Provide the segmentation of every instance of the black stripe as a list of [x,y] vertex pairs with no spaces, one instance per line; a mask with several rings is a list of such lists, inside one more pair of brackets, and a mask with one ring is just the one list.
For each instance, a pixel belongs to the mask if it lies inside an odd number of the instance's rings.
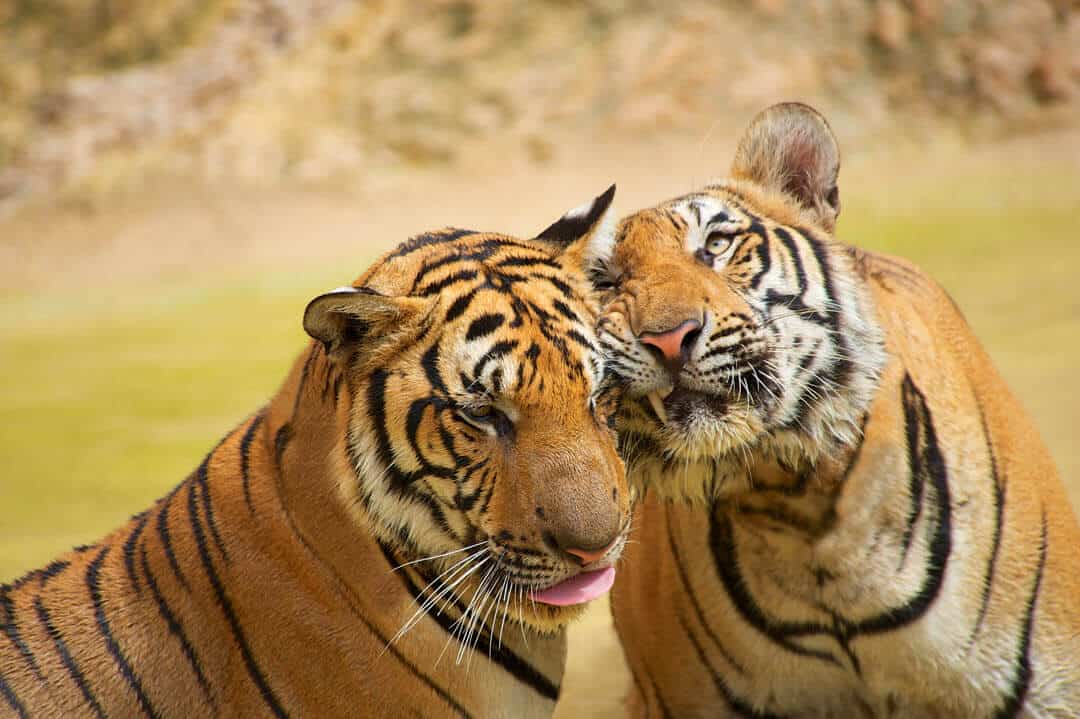
[[357,609],[355,599],[348,585],[335,568],[330,564],[320,559],[318,554],[304,536],[290,521],[290,526],[296,531],[296,536],[308,552],[316,559],[318,564],[331,574],[348,602],[353,614],[378,641],[381,646],[418,679],[426,685],[450,707],[456,714],[465,719],[471,719],[471,714],[448,693],[428,676],[422,672],[403,655],[397,649],[383,633]]
[[995,719],[1009,719],[1018,716],[1023,708],[1033,675],[1030,654],[1030,642],[1036,609],[1048,552],[1048,529],[1045,511],[1043,506],[1041,526],[1042,530],[1038,564],[1031,593],[1027,603],[1023,625],[1019,642],[1019,655],[1016,661],[1016,668],[1010,692],[1005,698],[1004,704],[994,715]]
[[2,672],[0,672],[0,691],[10,707],[16,712],[21,719],[28,719],[29,715],[26,709],[3,676]]
[[973,644],[980,632],[987,613],[996,571],[996,563],[999,555],[1006,495],[1006,484],[1000,475],[992,439],[981,404],[976,398],[984,440],[991,466],[991,480],[993,484],[995,521],[991,552],[983,582],[983,589],[979,611],[968,644]]
[[214,566],[206,543],[206,539],[198,513],[195,494],[197,486],[194,482],[188,485],[188,510],[201,562],[218,602],[229,624],[234,638],[241,652],[247,672],[259,690],[265,703],[276,717],[288,717],[287,713],[270,687],[256,662],[239,621]]
[[145,511],[136,516],[136,524],[129,533],[128,537],[123,546],[124,563],[132,587],[137,594],[141,594],[141,588],[135,567],[135,551],[139,538],[144,530],[149,518],[149,511]]
[[255,511],[252,501],[250,491],[250,448],[256,432],[263,422],[264,416],[261,412],[251,422],[241,440],[240,447],[241,469],[242,484],[245,501],[251,513]]
[[474,280],[478,277],[478,271],[471,269],[467,270],[461,270],[426,285],[416,290],[414,294],[420,296],[428,296],[437,294],[449,287],[460,282],[464,282]]
[[476,363],[473,368],[472,373],[473,377],[480,377],[488,363],[503,357],[510,353],[518,346],[518,340],[503,340],[494,344]]
[[738,716],[756,719],[779,719],[779,715],[756,710],[745,701],[736,696],[720,674],[712,665],[700,643],[682,613],[677,611],[676,616],[684,632],[689,639],[699,659],[699,664],[708,670],[714,686],[734,713]]
[[951,504],[946,466],[938,443],[932,416],[922,393],[915,385],[910,376],[906,372],[902,385],[902,400],[905,422],[911,437],[910,425],[918,425],[915,435],[921,439],[917,446],[910,448],[909,471],[926,475],[934,489],[936,509],[936,520],[929,546],[929,555],[925,562],[926,574],[919,592],[903,605],[876,616],[853,624],[852,633],[870,634],[895,630],[921,618],[937,598],[943,585],[952,547],[951,528]]
[[184,574],[181,570],[171,543],[171,537],[168,522],[169,507],[173,498],[182,485],[182,483],[173,489],[162,502],[157,514],[157,528],[160,539],[167,558],[172,569],[179,582],[184,589],[190,591],[190,587]]
[[474,320],[470,323],[465,337],[466,341],[470,341],[487,336],[496,330],[505,323],[505,317],[499,314],[490,313],[482,315]]
[[95,617],[98,629],[121,674],[134,693],[144,714],[150,717],[159,716],[146,694],[138,677],[135,673],[113,634],[104,609],[99,581],[99,574],[101,566],[109,552],[109,547],[105,546],[88,565],[85,577],[86,583],[95,612]]
[[34,607],[38,618],[47,633],[53,640],[58,653],[67,671],[78,687],[89,706],[98,717],[104,718],[105,714],[91,690],[84,676],[69,651],[66,643],[57,629],[52,623],[50,615],[43,604],[40,595],[34,599]]
[[180,643],[182,652],[189,663],[203,692],[211,706],[216,708],[207,679],[202,669],[200,661],[180,622],[171,609],[159,588],[150,566],[145,545],[141,549],[141,562],[147,585],[157,604],[159,613],[166,624],[171,634],[177,638]]
[[0,608],[4,609],[5,621],[0,626],[25,660],[39,681],[46,682],[45,677],[32,651],[23,639],[16,620],[14,603],[8,593],[8,587],[0,587]]
[[217,447],[205,457],[196,472],[194,481],[199,486],[204,512],[211,535],[221,554],[224,561],[228,562],[229,558],[222,538],[219,533],[214,515],[208,480],[208,467],[210,459],[216,453]]
[[[557,701],[560,693],[560,686],[541,673],[526,660],[505,646],[498,646],[490,649],[489,658],[521,682],[527,685],[542,696],[552,701]],[[397,574],[419,608],[424,602],[423,591],[412,579],[408,572],[402,572]],[[455,620],[446,613],[438,611],[427,614],[450,636],[460,642],[454,631]],[[492,638],[490,628],[479,618],[477,631],[479,636],[476,646],[480,645],[484,640]],[[391,549],[380,540],[379,544],[385,558],[392,568],[399,565]],[[466,608],[462,605],[456,592],[451,591],[449,598],[460,614],[464,615]],[[443,583],[436,580],[432,582],[432,591],[437,592],[444,587]]]
[[716,570],[727,595],[743,620],[760,632],[774,643],[790,652],[839,665],[839,661],[829,652],[805,648],[791,641],[790,637],[817,634],[831,634],[832,627],[814,622],[791,622],[777,621],[767,616],[750,592],[738,564],[737,548],[734,539],[734,530],[731,519],[723,509],[713,508],[710,526],[710,545]]
[[690,582],[674,535],[669,508],[665,507],[665,520],[671,554],[677,568],[685,594],[689,598],[697,619],[720,654],[740,674],[744,674],[745,670],[730,654],[723,645],[706,618],[702,607]]
[[457,298],[448,309],[445,316],[445,323],[449,323],[456,319],[463,314],[469,306],[476,295],[478,290],[474,288],[464,295]]
[[475,233],[474,231],[456,228],[446,228],[440,231],[424,233],[411,238],[401,244],[386,257],[387,261],[405,256],[417,250],[436,244],[450,242]]

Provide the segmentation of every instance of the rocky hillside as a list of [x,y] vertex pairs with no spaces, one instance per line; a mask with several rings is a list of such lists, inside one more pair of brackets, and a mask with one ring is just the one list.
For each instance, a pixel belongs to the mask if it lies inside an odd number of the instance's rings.
[[800,98],[824,105],[839,122],[862,128],[946,122],[962,128],[1024,128],[1076,121],[1080,94],[1080,3],[1073,0],[711,0],[387,0],[362,3],[336,0],[11,0],[0,4],[0,205],[11,207],[27,198],[65,188],[130,186],[159,174],[254,182],[354,178],[397,167],[451,163],[476,147],[501,146],[538,161],[559,150],[555,137],[651,139],[664,132],[704,133],[744,122],[750,112],[777,99]]

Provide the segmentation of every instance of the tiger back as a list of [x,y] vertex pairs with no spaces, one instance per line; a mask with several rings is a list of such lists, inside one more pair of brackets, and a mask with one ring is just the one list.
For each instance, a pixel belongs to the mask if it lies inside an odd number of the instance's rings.
[[839,208],[837,144],[822,116],[804,105],[783,104],[762,112],[743,136],[728,180],[627,217],[620,225],[609,271],[611,287],[600,336],[630,395],[618,422],[629,477],[649,491],[634,520],[638,530],[612,597],[615,622],[635,680],[631,701],[634,716],[875,717],[1080,716],[1080,534],[1060,479],[1036,430],[946,293],[910,262],[842,245],[832,235]]
[[587,264],[610,247],[612,189],[529,240],[455,229],[417,236],[386,254],[353,284],[314,299],[305,312],[304,327],[314,339],[270,402],[221,440],[192,474],[156,504],[95,544],[83,546],[0,590],[0,716],[314,716],[537,717],[550,715],[559,692],[565,652],[563,627],[609,586],[629,525],[629,497],[609,418],[614,406],[601,381],[604,370],[593,329],[598,310],[586,273]]

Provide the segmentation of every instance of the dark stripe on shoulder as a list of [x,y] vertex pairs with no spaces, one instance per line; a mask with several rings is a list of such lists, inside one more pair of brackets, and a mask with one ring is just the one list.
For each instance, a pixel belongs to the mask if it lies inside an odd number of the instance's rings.
[[1001,477],[996,454],[981,403],[976,396],[975,400],[979,415],[984,441],[990,462],[990,479],[993,485],[993,501],[995,516],[995,523],[991,550],[983,583],[983,590],[978,614],[969,641],[969,647],[973,645],[982,628],[988,609],[996,572],[996,563],[999,556],[1006,494],[1006,484]]
[[172,499],[183,484],[174,488],[165,498],[158,509],[156,521],[157,529],[165,554],[174,573],[182,587],[190,592],[190,587],[185,576],[180,567],[172,545],[168,521],[168,517]]
[[146,694],[138,677],[134,671],[113,634],[104,609],[99,580],[99,575],[102,564],[107,556],[110,548],[105,545],[89,564],[86,571],[85,580],[94,609],[97,627],[123,678],[134,693],[142,711],[149,717],[158,717],[159,715]]
[[288,715],[266,680],[253,655],[242,628],[215,568],[207,546],[206,539],[198,513],[195,494],[198,488],[195,483],[188,483],[188,510],[201,562],[218,602],[229,624],[234,638],[240,650],[248,674],[259,690],[270,711],[277,717],[287,717]]
[[128,537],[123,546],[124,564],[132,587],[137,594],[141,594],[141,588],[135,565],[135,553],[139,538],[144,530],[150,515],[149,510],[147,510],[135,516],[136,521],[135,525],[129,533]]
[[935,494],[936,517],[927,557],[925,578],[919,592],[906,603],[874,617],[854,623],[853,633],[865,634],[891,631],[920,619],[937,598],[943,585],[952,547],[951,526],[951,504],[946,465],[938,443],[934,423],[924,395],[906,373],[902,385],[902,400],[906,434],[913,445],[909,445],[909,472],[923,475],[922,484],[928,479]]
[[104,718],[105,714],[86,681],[85,677],[71,655],[66,643],[57,628],[53,624],[50,616],[39,595],[34,601],[34,608],[40,623],[48,635],[53,641],[62,662],[84,698],[96,716]]
[[2,608],[5,619],[1,627],[6,635],[15,646],[39,681],[46,682],[45,676],[37,662],[34,654],[22,637],[16,620],[14,603],[8,593],[9,588],[5,586],[0,591],[0,608]]
[[216,708],[216,704],[210,692],[209,684],[201,666],[201,662],[177,617],[170,608],[157,583],[149,563],[145,545],[141,549],[141,562],[147,585],[156,602],[159,613],[166,624],[171,634],[176,637],[180,644],[182,652],[189,663],[204,694],[211,706]]
[[1023,625],[1019,642],[1019,650],[1012,685],[1010,692],[1005,698],[1003,706],[994,714],[995,719],[1009,719],[1019,716],[1023,708],[1033,675],[1030,654],[1031,633],[1048,552],[1048,529],[1045,511],[1043,506],[1041,522],[1041,538],[1038,563],[1030,596],[1027,603]]
[[240,447],[241,469],[242,484],[245,501],[250,511],[254,513],[255,510],[252,502],[250,490],[250,449],[257,430],[262,424],[264,418],[264,414],[260,413],[250,423],[241,440]]
[[8,704],[17,714],[22,719],[28,719],[29,715],[26,709],[3,676],[2,672],[0,672],[0,695],[2,695]]
[[202,501],[204,514],[212,537],[225,562],[229,560],[224,542],[218,531],[213,509],[208,479],[209,463],[217,448],[206,456],[196,471],[195,482],[199,488]]

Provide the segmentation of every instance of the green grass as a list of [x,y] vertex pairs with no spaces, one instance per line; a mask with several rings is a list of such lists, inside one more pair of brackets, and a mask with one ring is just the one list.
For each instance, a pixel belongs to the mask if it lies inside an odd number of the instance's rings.
[[[0,580],[9,579],[73,545],[92,540],[147,505],[187,475],[220,436],[260,406],[275,391],[305,340],[299,320],[306,301],[320,290],[345,279],[341,265],[321,271],[291,272],[282,269],[247,278],[204,276],[197,282],[17,296],[0,297]],[[964,204],[941,197],[876,209],[856,198],[847,202],[839,234],[848,241],[909,257],[930,270],[952,292],[1015,390],[1034,414],[1070,484],[1073,500],[1080,500],[1080,456],[1072,446],[1078,424],[1076,367],[1080,366],[1080,291],[1074,275],[1080,264],[1077,213],[1068,203],[1050,202],[1041,207],[1034,192],[992,200],[976,192],[981,201]],[[362,261],[344,272],[348,277],[362,269]]]

